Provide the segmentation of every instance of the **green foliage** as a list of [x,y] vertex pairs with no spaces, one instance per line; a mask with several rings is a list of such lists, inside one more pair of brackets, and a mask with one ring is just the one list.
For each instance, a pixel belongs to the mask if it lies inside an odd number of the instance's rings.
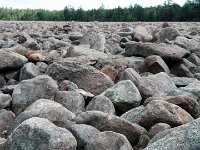
[[171,0],[167,0],[162,6],[160,5],[154,7],[150,7],[144,8],[136,3],[134,6],[130,5],[129,7],[123,8],[120,7],[112,9],[105,9],[103,5],[98,9],[84,10],[81,8],[75,9],[70,6],[66,6],[63,11],[52,11],[41,9],[32,10],[30,9],[20,9],[4,8],[0,8],[0,20],[11,20],[34,21],[73,21],[71,20],[78,21],[104,21],[111,22],[117,21],[121,22],[142,21],[200,21],[200,0],[187,0],[185,4],[182,7]]

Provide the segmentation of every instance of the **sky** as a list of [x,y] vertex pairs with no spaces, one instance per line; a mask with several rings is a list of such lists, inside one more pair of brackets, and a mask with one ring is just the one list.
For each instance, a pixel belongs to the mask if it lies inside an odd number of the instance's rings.
[[[135,3],[139,4],[144,7],[153,6],[160,5],[158,4],[162,4],[167,0],[0,0],[0,7],[9,7],[22,9],[23,8],[37,9],[39,8],[51,10],[63,10],[66,5],[75,7],[73,8],[77,8],[81,7],[85,10],[96,8],[99,8],[103,4],[105,8],[115,8],[119,6],[123,8],[123,7],[127,7],[131,4],[134,5]],[[176,4],[182,5],[187,1],[185,0],[175,0],[172,2],[178,3]]]

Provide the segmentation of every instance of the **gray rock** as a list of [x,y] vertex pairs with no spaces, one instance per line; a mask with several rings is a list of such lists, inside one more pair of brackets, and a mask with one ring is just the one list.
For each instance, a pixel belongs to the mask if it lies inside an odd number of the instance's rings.
[[0,94],[0,109],[4,109],[5,108],[10,107],[11,101],[12,101],[12,97],[8,94]]
[[197,66],[200,66],[200,59],[196,54],[192,53],[187,59],[188,60]]
[[20,70],[19,69],[15,70],[11,69],[13,70],[11,70],[7,72],[6,71],[5,77],[7,80],[12,79],[19,80]]
[[0,51],[0,70],[5,69],[9,69],[18,68],[24,65],[28,60],[28,59],[23,56],[13,52],[8,52],[1,50]]
[[39,99],[33,103],[28,107],[21,113],[19,114],[15,120],[15,121],[10,130],[12,130],[14,129],[25,120],[30,119],[28,118],[36,117],[48,119],[51,122],[57,126],[63,127],[66,128],[70,126],[70,125],[74,123],[71,121],[75,116],[75,114],[70,111],[60,104],[51,100],[45,99]]
[[20,72],[19,81],[30,79],[34,78],[40,75],[41,73],[39,71],[38,67],[34,64],[30,62],[28,63],[27,63],[21,68]]
[[3,75],[0,74],[0,88],[2,88],[6,83],[5,79],[4,79]]
[[180,77],[171,77],[171,79],[177,87],[182,87],[186,86],[191,83],[194,82],[198,81],[198,80],[194,78]]
[[66,108],[75,114],[78,114],[84,111],[85,111],[85,101],[82,95],[74,91],[60,91],[56,93],[54,99],[57,102],[61,104]]
[[15,118],[15,114],[11,111],[8,111],[4,109],[1,109],[0,112],[0,137],[5,137],[7,136],[7,132],[9,128],[14,122]]
[[43,98],[49,99],[53,99],[58,87],[56,82],[50,77],[46,75],[42,75],[35,78],[27,80],[25,80],[19,83],[15,88],[12,95],[13,100],[12,101],[12,111],[16,114],[18,115],[20,113],[24,110],[31,104],[37,100]]
[[20,54],[20,55],[25,56],[28,50],[24,47],[21,45],[16,45],[16,46],[9,48],[4,48],[3,50],[7,52],[14,52]]
[[200,144],[199,146],[200,141],[200,137],[198,133],[199,133],[200,119],[197,119],[188,124],[177,127],[172,129],[170,133],[167,134],[161,138],[154,142],[149,144],[145,150],[170,150],[168,149],[176,150],[180,149],[185,150],[195,150],[200,149]]
[[167,93],[171,91],[176,89],[176,87],[170,78],[166,73],[162,72],[155,75],[149,75],[146,77],[141,77],[143,78],[138,81],[138,89],[140,92],[143,98],[147,98],[153,96],[162,96],[167,95]]
[[166,61],[170,62],[171,61],[178,61],[182,60],[182,58],[189,56],[190,52],[183,48],[181,48],[175,45],[170,45],[162,43],[161,44],[151,43],[144,43],[132,42],[128,42],[126,43],[125,54],[128,56],[138,55],[140,56],[147,57],[153,55],[157,55],[159,56]]
[[19,82],[13,79],[11,79],[7,81],[6,85],[17,85]]
[[73,135],[76,139],[77,141],[77,149],[82,150],[84,150],[85,145],[90,141],[88,140],[94,139],[92,138],[100,133],[100,131],[99,130],[91,126],[84,124],[75,124],[71,126],[68,129]]
[[139,41],[146,42],[150,42],[153,38],[151,34],[149,33],[148,32],[146,28],[142,26],[137,26],[136,28],[135,26],[132,37],[134,41],[139,42]]
[[104,35],[93,30],[88,30],[90,31],[85,32],[83,36],[80,40],[80,44],[89,44],[91,49],[93,49],[97,50],[101,52],[104,52],[105,45],[104,47],[105,41],[105,37]]
[[88,112],[84,112],[78,115],[78,116],[73,120],[79,124],[87,124],[92,126],[100,130],[101,131],[111,131],[125,135],[127,139],[128,139],[132,146],[136,146],[139,141],[139,137],[144,134],[144,135],[148,133],[147,132],[145,129],[138,125],[130,122],[124,119],[123,119],[111,114],[107,114],[100,111],[86,111]]
[[48,67],[48,65],[46,63],[42,62],[37,62],[36,65],[41,73],[45,73]]
[[181,33],[176,29],[172,27],[165,27],[167,28],[163,28],[156,34],[159,41],[161,42],[165,42],[167,40],[172,41],[176,39],[176,37],[181,35]]
[[109,88],[104,92],[101,95],[108,97],[113,103],[118,110],[124,113],[132,108],[139,106],[142,99],[140,93],[137,88],[132,81],[128,80],[124,80],[119,82],[115,85]]
[[65,149],[72,150],[76,150],[77,144],[76,140],[72,134],[66,129],[59,127],[56,126],[50,122],[46,119],[42,118],[33,117],[21,123],[13,132],[8,138],[5,144],[6,149],[9,150],[17,149],[18,150],[59,150]]
[[104,131],[106,132],[102,132],[97,135],[93,136],[93,137],[88,143],[85,147],[85,150],[96,150],[94,149],[103,150],[108,150],[106,149],[113,150],[133,150],[129,142],[125,136],[121,134],[109,131]]
[[158,123],[156,124],[150,128],[148,132],[149,136],[151,139],[158,133],[166,130],[171,129],[170,125],[169,125],[165,123]]
[[12,95],[12,94],[14,90],[17,85],[6,85],[2,87],[1,90],[3,93],[7,94]]
[[46,72],[46,74],[50,76],[54,79],[59,82],[61,82],[64,80],[68,80],[75,83],[78,87],[93,94],[97,95],[101,93],[113,85],[113,81],[107,76],[96,69],[88,65],[81,65],[73,63],[64,64],[66,65],[64,66],[60,64],[54,63],[50,65]]
[[115,114],[115,109],[113,104],[111,100],[108,98],[104,96],[99,95],[95,97],[89,102],[89,103],[86,108],[86,111],[97,110],[97,111],[101,111],[105,113],[111,114]]

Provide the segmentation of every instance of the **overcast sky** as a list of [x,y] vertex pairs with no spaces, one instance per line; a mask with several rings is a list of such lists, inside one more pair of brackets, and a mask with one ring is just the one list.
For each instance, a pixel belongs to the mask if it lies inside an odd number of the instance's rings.
[[[76,8],[81,7],[86,10],[89,9],[95,8],[99,8],[102,4],[106,7],[104,8],[114,8],[119,6],[124,7],[126,7],[130,5],[130,4],[134,5],[136,3],[141,5],[144,7],[151,6],[155,6],[161,4],[162,4],[166,1],[164,0],[0,0],[0,7],[4,7],[21,8],[28,8],[35,9],[40,8],[52,10],[60,10],[64,9],[65,6],[70,5]],[[174,0],[177,4],[182,5],[187,1],[185,0]]]

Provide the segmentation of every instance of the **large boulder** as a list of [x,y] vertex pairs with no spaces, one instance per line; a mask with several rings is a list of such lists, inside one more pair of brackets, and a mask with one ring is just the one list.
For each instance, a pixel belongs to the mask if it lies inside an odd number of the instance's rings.
[[167,93],[171,91],[176,89],[176,87],[170,78],[166,73],[162,72],[154,75],[148,75],[146,78],[145,76],[138,80],[138,86],[137,84],[138,89],[140,92],[143,98],[147,98],[153,96],[160,96],[167,95]]
[[25,120],[30,119],[28,118],[36,117],[48,119],[51,122],[58,126],[67,128],[69,126],[74,123],[71,121],[76,115],[70,111],[60,104],[51,100],[45,99],[39,99],[32,104],[21,113],[19,114],[15,120],[15,123],[12,125],[11,130],[15,128]]
[[104,92],[101,95],[108,97],[113,103],[118,110],[124,113],[132,108],[139,106],[142,99],[142,98],[137,88],[131,80],[124,80],[117,83],[117,84],[109,88]]
[[139,41],[146,42],[150,42],[153,38],[151,34],[149,33],[148,32],[146,28],[142,26],[138,26],[134,29],[132,37],[134,41],[138,42]]
[[0,51],[0,70],[5,69],[9,69],[18,68],[22,66],[27,62],[28,62],[28,59],[21,55],[13,52],[8,52],[1,50]]
[[58,87],[56,81],[55,81],[50,77],[46,75],[42,75],[35,78],[27,80],[24,80],[17,85],[14,89],[12,96],[13,100],[12,101],[12,111],[17,115],[23,111],[24,110],[31,104],[37,100],[42,98],[49,99],[53,99]]
[[65,64],[65,66],[62,65],[57,63],[54,63],[50,65],[46,72],[46,74],[50,76],[54,79],[59,82],[61,82],[64,80],[68,80],[75,83],[78,87],[92,93],[93,94],[97,95],[101,93],[113,85],[113,81],[107,76],[99,71],[93,67],[88,65],[80,65],[75,63],[71,63]]
[[74,120],[75,122],[79,124],[87,124],[93,126],[101,131],[111,131],[125,135],[131,144],[133,146],[137,145],[138,142],[141,135],[147,134],[147,132],[145,129],[138,125],[130,122],[124,119],[118,117],[114,115],[105,113],[98,111],[89,111],[79,114]]
[[162,43],[160,44],[153,43],[149,43],[131,42],[127,42],[126,45],[125,50],[125,54],[128,56],[134,56],[132,55],[147,57],[153,55],[157,55],[161,57],[166,61],[168,62],[173,61],[178,61],[182,60],[182,58],[189,56],[190,52],[187,50],[183,48],[179,47],[175,45],[170,45]]
[[[171,131],[157,139],[157,140],[153,142],[153,138],[152,140],[149,144],[145,150],[168,150],[170,149],[177,150],[181,149],[186,150],[195,150],[200,149],[200,135],[196,133],[200,133],[199,129],[200,125],[200,118],[195,120],[190,123],[184,125],[171,129]],[[162,131],[161,133],[158,134],[162,134]]]
[[42,118],[34,117],[27,120],[26,120],[19,125],[8,138],[5,144],[5,149],[10,150],[15,150],[13,149],[22,150],[62,150],[60,149],[76,150],[77,144],[75,137],[66,129],[59,127],[56,126],[46,119]]
[[102,132],[96,135],[90,140],[89,141],[85,147],[85,150],[108,150],[106,149],[113,150],[133,150],[133,149],[129,142],[125,136],[121,134],[109,131],[104,131],[106,132]]
[[85,101],[82,95],[77,92],[73,91],[60,91],[56,93],[55,96],[54,100],[59,103],[63,105],[66,108],[76,114],[78,114],[84,111],[85,111]]

